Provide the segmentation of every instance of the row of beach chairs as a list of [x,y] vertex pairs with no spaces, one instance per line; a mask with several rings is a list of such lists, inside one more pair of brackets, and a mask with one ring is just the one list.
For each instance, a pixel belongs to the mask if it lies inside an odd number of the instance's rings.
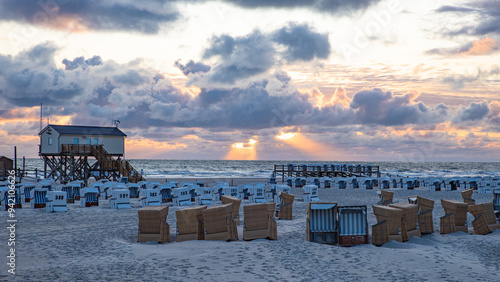
[[[239,239],[237,228],[240,224],[239,215],[239,211],[241,203],[241,199],[224,194],[221,198],[222,205],[208,207],[205,205],[185,208],[176,211],[176,241],[179,242],[193,240],[215,240],[230,241]],[[243,240],[266,239],[277,240],[277,226],[276,219],[292,219],[292,211],[293,195],[282,193],[280,195],[281,201],[277,208],[275,203],[259,203],[247,205],[243,207],[244,220],[243,225]],[[147,206],[138,211],[139,223],[138,242],[155,241],[161,243],[166,242],[170,242],[170,227],[166,221],[168,213],[169,206]]]

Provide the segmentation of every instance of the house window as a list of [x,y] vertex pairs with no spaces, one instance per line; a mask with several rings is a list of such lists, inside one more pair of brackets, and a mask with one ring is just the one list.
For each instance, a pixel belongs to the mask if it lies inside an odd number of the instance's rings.
[[79,143],[79,138],[74,138],[74,145],[78,145]]
[[87,138],[86,140],[86,144],[89,145],[91,145],[91,138]]
[[99,144],[98,140],[99,142],[98,138],[94,138],[94,145],[98,145]]
[[48,140],[48,145],[52,145],[52,137],[49,137]]

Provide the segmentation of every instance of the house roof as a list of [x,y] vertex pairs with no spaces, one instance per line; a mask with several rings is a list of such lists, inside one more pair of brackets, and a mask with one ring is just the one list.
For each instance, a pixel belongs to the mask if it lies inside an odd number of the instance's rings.
[[8,160],[13,161],[13,160],[5,156],[0,156],[0,159],[4,159]]
[[128,136],[116,127],[110,127],[88,126],[79,126],[57,125],[50,125],[50,124],[42,130],[39,135],[43,134],[49,127],[57,132],[62,135],[89,135],[112,136],[121,136],[125,137]]

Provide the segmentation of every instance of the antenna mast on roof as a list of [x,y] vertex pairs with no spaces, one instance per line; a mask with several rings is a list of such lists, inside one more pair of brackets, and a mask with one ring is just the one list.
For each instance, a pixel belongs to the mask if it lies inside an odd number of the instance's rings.
[[43,109],[42,105],[43,105],[41,102],[40,107],[40,131],[42,130],[42,126],[43,114],[42,109]]

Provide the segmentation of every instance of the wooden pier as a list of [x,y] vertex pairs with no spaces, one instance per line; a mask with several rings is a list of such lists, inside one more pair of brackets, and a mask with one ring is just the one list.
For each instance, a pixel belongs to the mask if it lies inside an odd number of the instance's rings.
[[306,165],[301,165],[289,164],[287,165],[274,165],[274,175],[277,179],[281,177],[282,182],[285,182],[285,177],[312,177],[316,178],[325,177],[370,177],[375,176],[380,177],[380,171],[379,166],[361,165],[327,164],[329,165],[314,165],[310,164]]

